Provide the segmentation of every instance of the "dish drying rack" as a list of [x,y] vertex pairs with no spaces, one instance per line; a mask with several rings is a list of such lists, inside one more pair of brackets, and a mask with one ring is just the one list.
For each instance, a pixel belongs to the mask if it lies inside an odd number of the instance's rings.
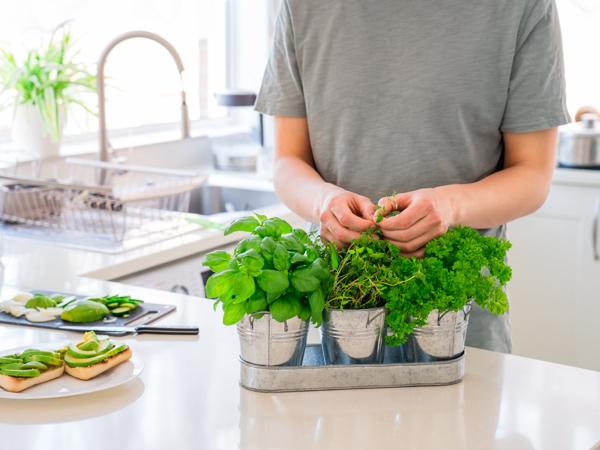
[[28,227],[80,232],[82,236],[88,235],[98,240],[121,244],[125,241],[168,232],[171,236],[179,228],[185,228],[190,226],[183,213],[188,213],[191,191],[208,178],[195,172],[70,158],[65,161],[67,175],[54,180],[46,180],[0,175],[0,219],[6,223],[24,225]]

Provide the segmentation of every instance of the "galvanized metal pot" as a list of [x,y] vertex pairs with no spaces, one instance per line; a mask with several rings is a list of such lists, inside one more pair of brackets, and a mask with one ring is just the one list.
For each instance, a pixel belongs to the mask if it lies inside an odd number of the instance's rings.
[[409,337],[408,341],[402,348],[407,362],[425,362],[449,360],[457,357],[463,353],[464,349],[469,316],[472,304],[468,303],[462,310],[456,312],[452,311],[441,313],[437,310],[432,311],[428,316],[427,325],[423,327],[416,328],[414,334]]
[[308,321],[304,321],[297,317],[293,318],[282,323],[273,319],[269,313],[265,313],[260,317],[253,315],[246,315],[237,325],[238,334],[240,341],[240,355],[243,360],[252,364],[268,366],[296,366],[302,364],[306,343],[308,328]]
[[385,317],[386,312],[385,307],[359,310],[330,310],[325,312],[321,330],[322,334],[322,347],[325,364],[375,364],[382,363],[384,355]]

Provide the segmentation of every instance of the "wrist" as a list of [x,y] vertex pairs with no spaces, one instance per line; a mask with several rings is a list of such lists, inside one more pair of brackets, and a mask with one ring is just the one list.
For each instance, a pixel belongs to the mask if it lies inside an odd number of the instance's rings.
[[463,216],[462,212],[463,186],[458,184],[448,185],[435,188],[436,191],[442,196],[444,205],[444,215],[448,226],[451,227],[462,224],[463,221],[462,216]]
[[314,224],[319,224],[321,215],[327,207],[332,197],[337,194],[345,192],[343,188],[328,182],[324,182],[321,187],[319,191],[319,195],[317,195],[313,206],[313,212],[312,216]]

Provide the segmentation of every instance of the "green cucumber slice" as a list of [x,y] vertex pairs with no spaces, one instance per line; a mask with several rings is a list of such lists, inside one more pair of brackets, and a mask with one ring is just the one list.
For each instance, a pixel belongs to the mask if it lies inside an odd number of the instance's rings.
[[12,369],[4,367],[0,367],[0,373],[9,376],[17,377],[32,378],[40,375],[40,370],[36,369]]
[[118,307],[120,308],[114,308],[116,309],[112,310],[112,314],[116,315],[123,314],[129,312],[130,312],[130,308]]
[[128,349],[128,346],[125,344],[121,344],[114,347],[108,351],[100,355],[88,358],[78,358],[68,353],[65,356],[65,362],[68,366],[73,367],[87,367],[99,363]]
[[110,350],[114,345],[109,339],[105,339],[99,343],[99,346],[94,350],[85,350],[78,346],[74,344],[69,345],[67,350],[67,354],[77,358],[87,358],[97,356]]

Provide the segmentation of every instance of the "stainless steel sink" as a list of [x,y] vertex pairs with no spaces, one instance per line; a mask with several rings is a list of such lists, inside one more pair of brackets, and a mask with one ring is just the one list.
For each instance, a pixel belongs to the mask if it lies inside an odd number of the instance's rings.
[[241,211],[249,211],[279,203],[277,196],[273,191],[208,185],[204,185],[197,188],[191,193],[190,206],[189,212],[204,215],[208,215],[226,212]]

